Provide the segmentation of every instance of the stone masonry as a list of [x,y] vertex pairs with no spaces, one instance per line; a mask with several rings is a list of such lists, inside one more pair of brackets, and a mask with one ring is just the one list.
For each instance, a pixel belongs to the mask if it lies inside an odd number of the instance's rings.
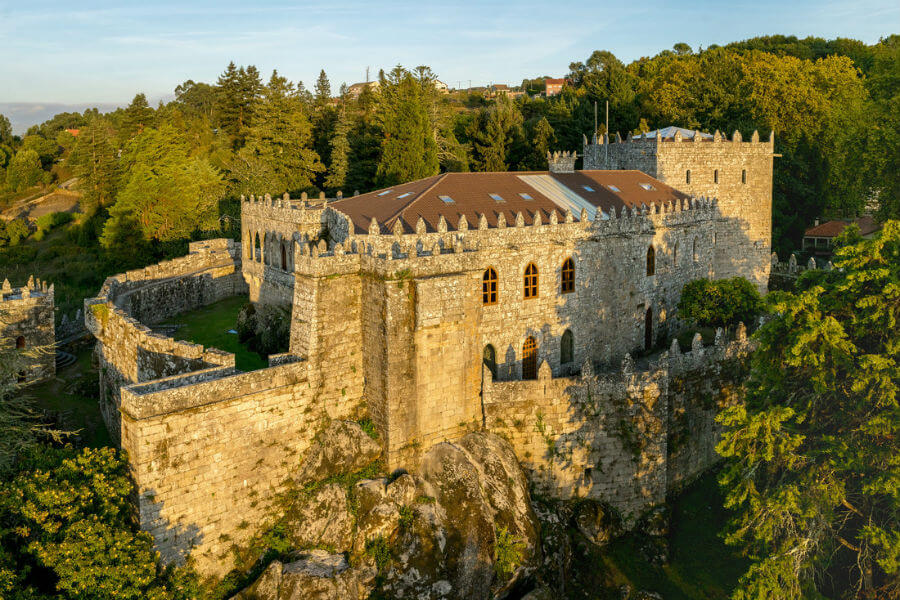
[[0,292],[0,342],[21,352],[25,358],[26,367],[18,376],[19,382],[28,384],[52,378],[56,374],[55,363],[54,287],[29,276],[27,283],[20,288],[13,288],[8,280],[4,280]]
[[[96,298],[85,301],[85,321],[98,341],[103,413],[112,433],[127,452],[137,487],[141,525],[152,533],[166,562],[192,555],[203,573],[222,574],[230,567],[229,551],[266,526],[274,494],[283,489],[315,433],[333,419],[371,418],[379,432],[387,467],[413,470],[431,445],[486,427],[509,437],[536,486],[559,497],[593,497],[609,502],[627,516],[636,516],[715,461],[715,407],[735,400],[737,366],[747,346],[743,338],[705,350],[698,342],[684,355],[675,347],[651,366],[638,369],[626,354],[664,349],[658,343],[682,328],[675,311],[683,284],[697,278],[746,274],[762,285],[769,273],[768,231],[772,200],[759,183],[759,192],[725,199],[678,192],[671,201],[593,209],[498,213],[393,223],[390,229],[348,213],[352,200],[253,196],[242,200],[242,240],[195,242],[186,257],[109,278]],[[252,302],[291,305],[290,351],[270,358],[268,368],[246,374],[235,370],[233,355],[153,333],[146,325],[232,295],[246,295]],[[663,162],[657,146],[719,149],[729,161],[760,149],[748,181],[771,181],[771,145],[752,141],[748,147],[737,142],[643,142],[610,145],[649,151],[617,164],[650,172],[650,161]],[[560,154],[552,161],[560,180],[545,174],[525,174],[552,195],[568,177],[593,193],[572,170],[573,154]],[[483,282],[490,268],[496,275],[497,302],[485,303]],[[633,171],[648,189],[667,188],[664,183]],[[523,274],[532,273],[535,293],[523,296]],[[704,170],[691,162],[691,180],[700,185]],[[680,167],[703,156],[684,153]],[[408,183],[426,192],[435,182]],[[435,205],[452,211],[453,198]],[[572,283],[563,287],[564,264]]]

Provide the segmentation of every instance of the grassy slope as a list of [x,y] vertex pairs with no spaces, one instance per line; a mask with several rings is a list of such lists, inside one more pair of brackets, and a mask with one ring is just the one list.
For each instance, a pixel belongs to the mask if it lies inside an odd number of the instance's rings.
[[213,347],[235,354],[236,366],[239,370],[248,371],[266,367],[269,363],[258,354],[249,350],[238,341],[238,336],[227,331],[235,328],[238,312],[248,299],[241,297],[232,297],[194,311],[181,314],[166,323],[183,325],[174,334],[176,339],[188,340],[209,347]]
[[641,539],[636,535],[629,535],[611,544],[601,552],[591,552],[578,558],[572,569],[582,574],[576,584],[574,598],[618,598],[618,592],[612,591],[626,583],[636,590],[645,590],[659,593],[667,600],[726,600],[748,563],[732,548],[725,545],[718,535],[728,519],[728,513],[722,506],[722,498],[714,474],[707,474],[678,496],[670,500],[672,513],[669,539],[670,559],[667,565],[657,566],[645,559],[641,547]]

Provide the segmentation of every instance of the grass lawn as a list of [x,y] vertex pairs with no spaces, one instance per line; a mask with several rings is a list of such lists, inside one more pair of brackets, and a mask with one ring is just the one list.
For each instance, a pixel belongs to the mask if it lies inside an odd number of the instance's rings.
[[243,371],[255,370],[269,366],[267,360],[256,353],[251,351],[243,344],[238,341],[238,335],[227,332],[235,328],[238,314],[242,306],[247,302],[246,298],[238,296],[226,299],[199,309],[181,314],[165,323],[181,325],[174,334],[175,339],[186,340],[209,347],[213,347],[235,354],[236,367]]
[[74,350],[77,359],[75,363],[59,371],[54,379],[26,388],[25,393],[34,399],[39,408],[58,416],[60,428],[75,432],[78,437],[77,444],[92,447],[112,446],[112,442],[101,415],[98,402],[99,392],[99,381],[98,374],[91,364],[93,344],[85,343]]
[[634,535],[629,535],[614,542],[593,558],[595,569],[605,575],[607,585],[629,584],[636,590],[645,590],[659,593],[667,600],[726,600],[747,566],[747,562],[732,547],[726,546],[718,535],[728,519],[728,513],[722,506],[722,498],[714,474],[707,474],[673,500],[669,539],[670,559],[668,564],[660,566],[651,563],[645,559],[640,549],[640,539]]

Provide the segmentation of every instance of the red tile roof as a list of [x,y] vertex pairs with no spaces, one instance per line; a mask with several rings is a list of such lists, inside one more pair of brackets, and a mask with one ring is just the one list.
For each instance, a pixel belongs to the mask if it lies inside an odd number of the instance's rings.
[[847,226],[855,222],[859,225],[861,235],[868,235],[881,229],[881,225],[876,223],[872,217],[863,217],[853,220],[831,220],[813,227],[806,230],[804,236],[807,237],[832,238],[837,236],[842,233]]
[[489,226],[496,227],[501,213],[509,225],[515,224],[516,213],[521,212],[526,225],[533,223],[535,213],[539,212],[546,223],[553,211],[561,222],[568,207],[578,221],[582,206],[592,212],[598,208],[607,214],[614,208],[619,215],[624,207],[639,207],[687,199],[689,196],[639,171],[597,171],[568,173],[526,172],[447,173],[332,202],[331,206],[345,214],[353,221],[355,234],[367,234],[372,218],[376,219],[383,233],[391,232],[399,219],[405,232],[413,233],[419,218],[424,220],[428,232],[436,232],[441,215],[446,220],[448,230],[456,230],[461,216],[465,215],[469,228],[477,228],[480,215],[484,214]]

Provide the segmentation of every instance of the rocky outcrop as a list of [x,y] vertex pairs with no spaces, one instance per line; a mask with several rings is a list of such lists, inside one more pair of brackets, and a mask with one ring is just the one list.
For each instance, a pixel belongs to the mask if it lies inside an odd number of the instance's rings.
[[291,534],[292,543],[298,548],[315,547],[327,547],[339,552],[347,551],[351,547],[354,524],[349,508],[345,490],[339,484],[327,484],[313,493],[308,497],[298,502],[291,520],[292,525]]
[[[470,433],[457,443],[440,443],[424,455],[416,475],[402,474],[392,479],[382,478],[360,480],[348,489],[338,483],[308,485],[291,507],[285,520],[292,544],[298,549],[317,547],[329,550],[307,550],[294,563],[274,563],[255,583],[236,597],[242,600],[282,600],[298,598],[354,598],[374,585],[374,563],[381,570],[382,595],[400,600],[486,600],[504,595],[513,585],[536,570],[540,560],[540,528],[529,497],[526,479],[508,443],[491,433]],[[361,469],[378,457],[367,448],[361,457],[347,456],[368,445],[368,436],[354,423],[339,422],[326,429],[303,461],[299,481],[308,481],[308,477],[327,478]],[[342,555],[328,552],[347,552],[349,564]]]
[[362,600],[368,597],[374,586],[375,570],[371,565],[365,564],[352,568],[342,554],[331,554],[322,550],[311,550],[300,556],[298,560],[285,564],[275,560],[254,584],[237,595],[231,600]]
[[332,421],[330,425],[319,434],[304,458],[297,475],[297,481],[302,484],[314,481],[322,481],[340,474],[356,472],[371,464],[380,456],[381,446],[365,432],[359,424],[351,421]]
[[479,432],[469,434],[457,443],[441,443],[431,448],[422,459],[417,488],[424,493],[408,513],[409,522],[403,527],[395,546],[399,550],[386,576],[385,590],[391,597],[440,599],[447,598],[486,599],[501,594],[518,580],[536,569],[539,556],[539,527],[527,490],[527,482],[508,443],[493,434]]

